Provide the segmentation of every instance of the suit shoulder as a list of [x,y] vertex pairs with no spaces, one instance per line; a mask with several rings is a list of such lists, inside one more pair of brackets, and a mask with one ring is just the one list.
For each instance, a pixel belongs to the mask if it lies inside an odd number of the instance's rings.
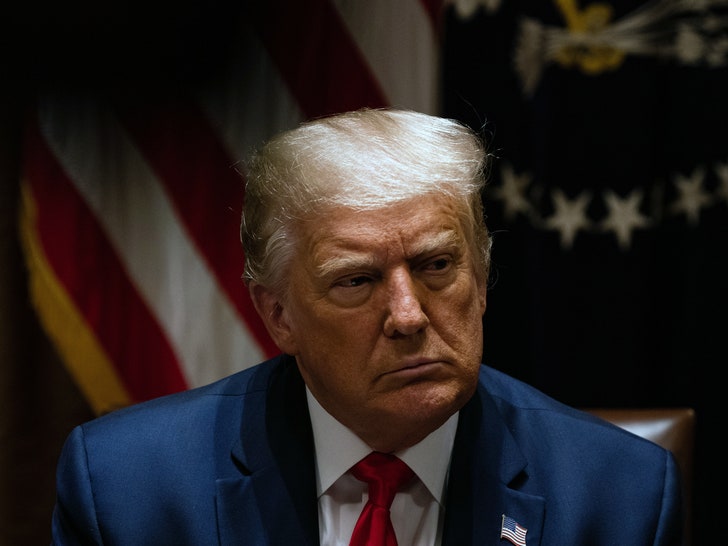
[[535,428],[545,433],[549,431],[557,437],[573,437],[613,446],[633,445],[640,451],[644,449],[653,455],[664,457],[666,450],[654,443],[587,412],[560,402],[532,386],[493,368],[486,366],[482,366],[480,377],[480,387],[484,389],[493,400],[499,412],[512,431]]
[[156,431],[163,433],[175,424],[183,426],[184,421],[204,423],[206,419],[212,420],[239,417],[239,412],[231,411],[219,411],[224,408],[231,410],[235,407],[242,408],[243,400],[252,396],[265,396],[268,381],[277,368],[280,359],[276,358],[251,367],[215,381],[206,385],[175,393],[170,394],[115,410],[81,425],[87,437],[93,436],[95,432],[114,430],[121,434],[126,428],[132,434],[138,434],[141,429],[152,435]]

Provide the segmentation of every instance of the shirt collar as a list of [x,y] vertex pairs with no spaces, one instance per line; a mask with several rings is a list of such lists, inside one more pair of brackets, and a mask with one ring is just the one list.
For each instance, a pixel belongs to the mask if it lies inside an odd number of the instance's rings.
[[[321,496],[327,489],[356,463],[373,450],[350,430],[328,413],[318,402],[307,387],[306,394],[312,424],[316,457],[317,496]],[[457,412],[440,427],[431,433],[420,442],[395,454],[408,464],[438,502],[442,505],[445,491],[447,474],[458,421]]]

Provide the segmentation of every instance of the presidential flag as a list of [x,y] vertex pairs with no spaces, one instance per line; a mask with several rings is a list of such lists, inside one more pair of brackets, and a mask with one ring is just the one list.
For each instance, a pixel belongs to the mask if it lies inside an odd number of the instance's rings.
[[689,1],[673,0],[587,2],[583,0],[516,1],[482,0],[449,7],[445,17],[443,63],[443,114],[460,119],[489,136],[495,163],[485,195],[486,220],[493,234],[493,261],[484,326],[484,360],[574,406],[691,406],[697,412],[695,543],[706,544],[723,539],[712,493],[728,486],[725,478],[710,471],[722,464],[716,431],[725,421],[724,396],[714,373],[728,362],[727,328],[728,282],[728,5],[722,0]]

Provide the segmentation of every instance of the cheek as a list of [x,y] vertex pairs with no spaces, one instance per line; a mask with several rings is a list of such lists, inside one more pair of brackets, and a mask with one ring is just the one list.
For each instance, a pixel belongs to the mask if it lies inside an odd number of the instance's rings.
[[325,373],[332,375],[332,380],[339,380],[343,382],[352,382],[361,374],[378,336],[378,329],[372,317],[365,312],[329,313],[325,310],[313,308],[311,313],[298,317],[296,333],[300,355],[309,363],[323,363],[315,370],[318,376],[324,373],[320,370],[325,368]]
[[437,324],[440,335],[447,340],[460,351],[470,354],[476,353],[479,355],[482,349],[482,319],[485,301],[480,292],[476,290],[465,290],[457,294],[451,294],[439,300],[438,306],[439,310]]
[[358,407],[364,404],[362,397],[368,390],[367,361],[362,359],[370,354],[371,350],[362,350],[357,339],[344,335],[334,335],[328,331],[325,336],[311,336],[307,338],[296,358],[305,381],[320,403],[332,414],[338,414],[348,407]]

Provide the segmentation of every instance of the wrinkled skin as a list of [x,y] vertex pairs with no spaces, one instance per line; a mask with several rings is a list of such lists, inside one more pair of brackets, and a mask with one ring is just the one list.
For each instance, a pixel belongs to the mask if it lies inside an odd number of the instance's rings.
[[251,295],[272,337],[281,350],[294,356],[309,389],[325,409],[375,450],[389,452],[412,446],[442,424],[470,398],[476,386],[482,351],[482,318],[486,304],[486,280],[475,265],[468,237],[450,200],[440,196],[425,196],[374,211],[356,212],[342,207],[303,225],[297,253],[289,272],[290,288],[287,298],[273,293],[265,287],[251,282]]

